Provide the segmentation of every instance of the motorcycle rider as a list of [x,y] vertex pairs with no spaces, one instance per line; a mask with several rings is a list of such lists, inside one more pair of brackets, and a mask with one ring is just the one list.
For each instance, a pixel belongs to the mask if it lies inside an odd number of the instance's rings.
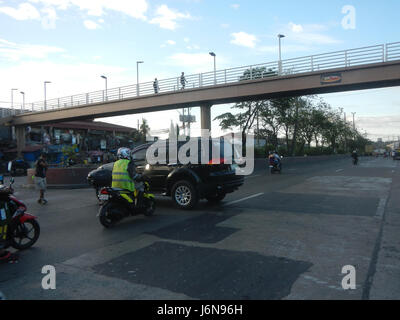
[[[122,147],[118,149],[117,154],[118,160],[114,164],[112,172],[112,188],[119,188],[131,191],[132,193],[137,192],[137,202],[136,207],[140,209],[143,205],[143,192],[140,190],[136,190],[134,180],[140,179],[141,175],[136,172],[134,161],[131,158],[131,150],[128,148]],[[127,194],[120,194],[124,198],[133,206],[136,204],[133,198]]]
[[280,170],[281,164],[281,159],[277,152],[275,150],[271,152],[269,152],[269,163],[272,165],[276,165]]
[[357,150],[353,150],[351,157],[353,158],[354,164],[357,164],[358,162],[358,157]]

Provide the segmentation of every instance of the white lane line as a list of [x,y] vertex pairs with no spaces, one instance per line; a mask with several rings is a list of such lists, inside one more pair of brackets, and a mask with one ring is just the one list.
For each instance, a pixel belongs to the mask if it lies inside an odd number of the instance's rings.
[[223,205],[224,206],[226,206],[240,202],[250,199],[263,195],[265,193],[260,193],[250,196],[244,198],[229,202]]
[[344,170],[343,169],[340,169],[336,170],[336,172],[340,172]]
[[375,217],[380,218],[382,219],[383,217],[384,212],[386,204],[386,203],[388,199],[386,196],[385,198],[381,198],[376,212]]

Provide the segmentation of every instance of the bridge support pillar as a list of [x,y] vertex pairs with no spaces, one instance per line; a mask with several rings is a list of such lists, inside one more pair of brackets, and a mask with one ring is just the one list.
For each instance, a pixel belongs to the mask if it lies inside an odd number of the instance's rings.
[[16,129],[16,133],[17,151],[17,155],[18,157],[22,157],[22,151],[25,146],[26,141],[25,138],[25,127],[23,126],[18,126],[14,129]]
[[201,129],[206,129],[210,131],[211,131],[211,104],[205,104],[200,106],[201,112]]

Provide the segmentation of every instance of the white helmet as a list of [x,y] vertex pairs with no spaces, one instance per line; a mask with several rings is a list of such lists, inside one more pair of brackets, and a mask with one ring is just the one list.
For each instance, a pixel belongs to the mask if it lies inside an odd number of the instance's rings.
[[130,149],[125,147],[122,147],[118,149],[117,154],[118,159],[125,159],[130,160],[131,158],[131,151]]

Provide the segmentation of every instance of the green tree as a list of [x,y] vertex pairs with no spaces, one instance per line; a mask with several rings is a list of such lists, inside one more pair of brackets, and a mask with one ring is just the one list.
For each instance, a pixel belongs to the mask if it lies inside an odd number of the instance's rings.
[[146,137],[149,135],[150,129],[150,128],[146,119],[142,118],[142,123],[139,128],[139,130],[140,140],[144,142],[146,141]]

